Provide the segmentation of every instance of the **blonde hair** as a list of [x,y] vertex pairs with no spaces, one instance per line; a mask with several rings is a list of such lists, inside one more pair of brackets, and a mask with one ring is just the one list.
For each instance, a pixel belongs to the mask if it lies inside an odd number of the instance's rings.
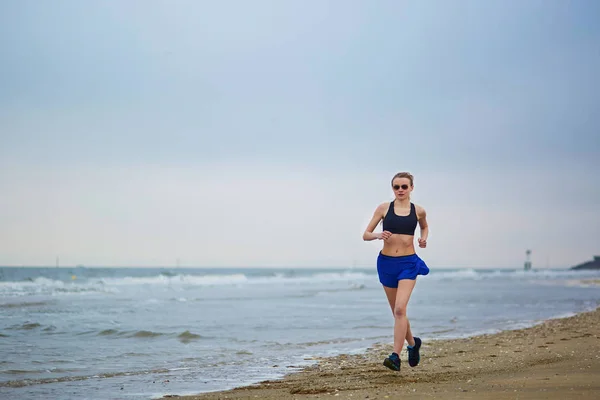
[[393,185],[393,181],[397,178],[406,178],[410,180],[411,187],[414,186],[414,179],[413,175],[408,172],[400,172],[396,174],[395,174],[391,181],[392,185]]

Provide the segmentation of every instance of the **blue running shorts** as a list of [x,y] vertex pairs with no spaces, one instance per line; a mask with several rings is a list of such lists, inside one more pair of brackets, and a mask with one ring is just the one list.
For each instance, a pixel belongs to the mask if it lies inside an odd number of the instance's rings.
[[384,255],[380,252],[377,259],[377,270],[379,277],[380,283],[386,287],[397,288],[399,280],[408,279],[414,280],[419,275],[426,275],[429,273],[429,269],[423,260],[416,254],[401,256],[390,256]]

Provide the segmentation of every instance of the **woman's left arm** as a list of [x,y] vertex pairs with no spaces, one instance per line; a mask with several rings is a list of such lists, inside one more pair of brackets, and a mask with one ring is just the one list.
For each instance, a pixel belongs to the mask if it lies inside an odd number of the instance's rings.
[[420,228],[420,238],[418,239],[419,247],[424,248],[426,247],[429,230],[428,224],[426,218],[426,212],[424,208],[417,206],[417,215],[418,221]]

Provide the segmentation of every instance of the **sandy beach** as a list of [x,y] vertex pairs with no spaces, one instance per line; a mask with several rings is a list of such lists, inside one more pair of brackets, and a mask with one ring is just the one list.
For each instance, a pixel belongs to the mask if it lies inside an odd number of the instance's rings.
[[391,345],[378,345],[359,355],[344,355],[318,360],[317,364],[290,374],[280,380],[264,381],[258,384],[221,392],[215,392],[192,396],[165,395],[188,400],[245,399],[445,399],[600,399],[600,308],[593,311],[566,318],[550,320],[530,328],[462,339],[423,342],[420,366],[412,368],[408,365],[405,350],[401,353],[402,367],[400,373],[383,368],[382,361],[391,350]]

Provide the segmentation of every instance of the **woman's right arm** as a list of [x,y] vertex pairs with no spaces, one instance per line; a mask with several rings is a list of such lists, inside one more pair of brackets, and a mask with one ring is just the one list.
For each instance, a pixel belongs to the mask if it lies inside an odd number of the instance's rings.
[[383,217],[382,210],[383,203],[382,205],[378,206],[374,213],[372,218],[363,234],[363,241],[371,241],[377,239],[382,239],[382,233],[373,233],[373,232],[377,225]]

